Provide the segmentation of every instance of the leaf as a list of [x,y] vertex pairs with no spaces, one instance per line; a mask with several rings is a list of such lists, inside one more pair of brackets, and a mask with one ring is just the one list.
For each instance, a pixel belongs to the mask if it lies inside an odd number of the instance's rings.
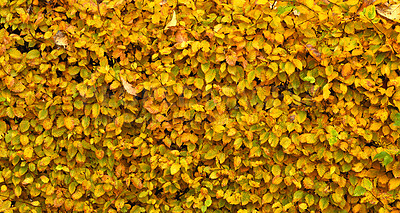
[[211,150],[208,150],[206,154],[204,156],[205,159],[208,160],[215,158],[215,157],[218,153],[219,152],[213,149],[209,149]]
[[128,93],[134,96],[137,96],[137,90],[129,83],[121,76],[120,77],[121,81],[124,88]]
[[290,146],[292,142],[291,141],[288,137],[283,137],[280,141],[280,145],[285,149],[286,149]]
[[295,72],[295,68],[296,68],[294,64],[291,62],[286,62],[285,65],[285,70],[286,72],[289,76]]
[[364,187],[360,186],[356,186],[355,190],[354,188],[354,192],[353,196],[361,196],[365,194],[366,193],[366,189]]
[[400,113],[396,113],[394,116],[394,120],[393,118],[394,122],[395,127],[396,126],[400,126]]
[[44,167],[48,165],[51,161],[51,157],[47,156],[45,157],[40,160],[39,159],[38,165],[42,167]]
[[331,93],[330,90],[330,84],[326,84],[323,88],[323,97],[326,101],[328,99]]
[[22,122],[21,120],[20,126],[20,130],[22,133],[28,131],[30,127],[30,122],[27,120],[23,120]]
[[24,150],[23,154],[25,159],[31,159],[33,156],[33,151],[34,151],[32,147],[26,147]]
[[277,15],[280,15],[285,13],[288,12],[292,11],[295,7],[293,6],[279,6],[277,9]]
[[177,163],[173,163],[170,169],[171,171],[171,175],[173,175],[177,173],[177,171],[178,173],[181,167],[181,165]]
[[353,74],[353,70],[350,63],[346,63],[346,64],[342,66],[341,75],[345,78],[346,78],[352,75]]
[[258,5],[263,5],[269,2],[269,0],[257,0],[256,3]]
[[398,22],[400,22],[400,4],[395,4],[389,5],[386,1],[385,3],[376,5],[376,12],[380,15],[388,19]]
[[143,184],[141,180],[142,179],[137,178],[139,177],[133,176],[132,175],[131,180],[133,184],[137,189],[141,189],[143,188]]
[[216,75],[216,69],[211,69],[207,71],[205,75],[205,80],[207,84],[213,81]]
[[67,129],[70,130],[74,129],[75,124],[74,119],[73,117],[68,117],[70,116],[64,118],[64,124]]
[[364,8],[364,12],[363,10],[364,13],[367,18],[372,20],[373,19],[376,17],[375,5],[369,5],[368,7]]
[[374,156],[373,160],[377,159],[382,160],[383,160],[382,165],[386,167],[389,164],[393,161],[393,157],[386,152],[384,151],[383,151],[379,153]]
[[305,193],[303,191],[299,190],[295,192],[293,196],[293,200],[292,202],[294,203],[302,199],[303,198]]
[[222,89],[223,94],[229,97],[233,97],[235,95],[235,91],[232,87],[228,86],[223,86]]
[[321,58],[321,54],[313,45],[309,44],[308,44],[305,46],[308,51],[312,57],[316,59],[319,63],[322,59]]
[[389,191],[393,190],[400,186],[400,178],[393,178],[389,180],[388,187]]
[[326,209],[327,207],[328,209],[329,203],[329,198],[323,197],[319,200],[319,206],[321,209],[322,210]]
[[12,48],[8,51],[10,51],[9,53],[11,57],[12,58],[16,59],[20,59],[22,58],[22,54],[19,50],[15,48]]
[[198,111],[203,112],[206,110],[204,110],[204,106],[197,104],[195,104],[191,106],[192,110],[193,108],[194,110],[200,112]]
[[120,211],[121,209],[121,207],[122,209],[125,203],[125,200],[122,198],[118,198],[115,202],[115,206],[117,209],[117,211]]
[[29,60],[37,58],[40,56],[40,52],[36,49],[32,49],[34,50],[29,51],[26,56],[27,59]]
[[65,47],[68,46],[68,38],[65,33],[59,30],[53,38],[56,45]]
[[100,105],[97,103],[96,103],[92,105],[91,113],[93,118],[97,118],[100,113]]
[[311,83],[315,83],[315,78],[311,76],[307,76],[302,79],[305,81],[307,81]]
[[298,111],[297,114],[297,120],[299,123],[303,123],[307,118],[307,112],[303,111]]
[[11,207],[12,203],[10,200],[6,200],[4,201],[0,201],[0,211],[3,212],[8,212],[6,211],[10,212],[10,209],[12,213]]
[[176,13],[174,9],[172,17],[169,23],[166,25],[165,30],[169,29],[170,27],[174,27],[178,24],[177,23]]
[[363,178],[362,183],[361,181],[361,186],[365,188],[366,190],[371,191],[373,188],[373,183],[367,178]]

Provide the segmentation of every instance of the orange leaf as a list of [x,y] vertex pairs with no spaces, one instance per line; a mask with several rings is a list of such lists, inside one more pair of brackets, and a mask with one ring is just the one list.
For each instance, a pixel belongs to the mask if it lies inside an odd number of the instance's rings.
[[341,73],[344,78],[346,78],[352,75],[353,71],[350,63],[345,64],[342,68],[342,69]]
[[75,122],[74,124],[74,119],[71,117],[65,117],[64,120],[65,127],[70,130],[71,130],[74,128]]

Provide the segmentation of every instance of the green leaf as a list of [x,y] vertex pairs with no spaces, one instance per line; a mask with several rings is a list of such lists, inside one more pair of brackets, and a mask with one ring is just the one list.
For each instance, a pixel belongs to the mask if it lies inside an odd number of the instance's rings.
[[366,190],[364,187],[360,186],[356,186],[355,190],[354,188],[354,192],[353,196],[361,196],[365,194]]
[[379,153],[374,156],[373,160],[378,159],[382,159],[387,156],[390,156],[387,152],[383,151]]
[[331,145],[331,146],[337,143],[338,139],[337,137],[331,137],[327,140],[329,141],[329,145]]
[[396,113],[394,116],[394,125],[396,126],[400,126],[400,113]]
[[213,81],[216,75],[216,71],[215,69],[211,69],[207,72],[206,72],[205,76],[205,80],[207,84]]
[[377,159],[382,160],[383,160],[382,165],[386,166],[385,167],[393,161],[393,157],[391,155],[384,151],[383,151],[379,153],[374,156],[373,160]]
[[43,119],[47,118],[48,114],[48,113],[47,109],[43,109],[39,111],[38,116],[39,120],[43,120]]
[[289,12],[295,8],[294,6],[279,6],[277,9],[277,15],[279,15],[283,14],[287,12]]
[[297,121],[300,123],[302,123],[306,120],[307,116],[307,112],[303,111],[298,111],[297,114]]
[[30,122],[27,120],[23,120],[20,124],[20,130],[21,132],[25,132],[29,130],[30,126]]
[[319,206],[321,209],[322,210],[326,209],[329,205],[329,199],[326,197],[322,197],[319,201]]
[[29,60],[37,58],[40,56],[40,52],[36,49],[32,49],[34,50],[29,51],[26,56],[27,59]]
[[209,160],[215,158],[215,157],[218,153],[219,152],[213,149],[211,149],[205,154],[204,158],[207,160]]
[[361,181],[361,186],[365,188],[366,190],[371,191],[373,187],[373,183],[367,178],[363,178],[362,183]]
[[207,207],[211,206],[212,202],[212,200],[211,199],[207,199],[205,202],[205,206]]
[[201,210],[203,213],[207,211],[207,206],[203,205],[202,207],[201,205]]
[[307,81],[311,83],[315,83],[315,78],[311,76],[307,76],[302,79],[305,81]]
[[203,72],[207,72],[208,71],[210,67],[210,63],[204,63],[206,64],[201,64],[201,69]]
[[393,162],[393,157],[391,156],[385,156],[382,163],[385,167],[392,162]]
[[302,199],[303,198],[305,193],[303,191],[299,190],[295,192],[293,196],[293,203],[294,203]]
[[90,122],[90,118],[86,116],[85,115],[82,119],[82,127],[85,129],[89,126]]

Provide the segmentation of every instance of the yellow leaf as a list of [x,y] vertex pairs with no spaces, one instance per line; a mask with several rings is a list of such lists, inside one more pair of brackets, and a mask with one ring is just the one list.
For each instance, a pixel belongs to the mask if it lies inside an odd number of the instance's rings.
[[400,178],[392,178],[394,179],[390,179],[388,184],[389,190],[390,191],[396,189],[400,184]]
[[23,154],[25,159],[29,159],[33,157],[33,148],[31,147],[27,147],[26,149],[25,147]]
[[303,69],[302,65],[303,66],[302,62],[298,59],[293,59],[293,62],[296,68],[299,68],[297,69],[302,70]]
[[171,27],[175,27],[177,24],[176,12],[174,11],[173,10],[173,14],[170,22],[166,25],[165,30],[169,29]]
[[16,59],[20,59],[22,57],[22,53],[17,49],[15,48],[11,48],[9,53],[11,57],[12,58]]
[[213,129],[216,133],[222,133],[225,129],[226,128],[222,125],[215,125]]
[[363,169],[364,168],[364,164],[360,162],[355,164],[354,164],[352,168],[353,171],[357,172],[361,172]]
[[379,130],[381,128],[382,124],[382,123],[379,122],[375,122],[371,124],[370,129],[370,130],[375,131]]
[[121,76],[120,79],[121,77],[121,81],[124,88],[128,93],[134,96],[138,95],[137,94],[137,93],[136,89]]
[[223,94],[229,97],[231,97],[235,95],[235,90],[231,87],[227,86],[223,86],[222,89]]
[[39,206],[40,204],[40,202],[38,201],[33,201],[31,204],[34,206]]
[[176,163],[172,164],[172,165],[170,169],[171,171],[171,175],[174,175],[175,174],[180,170],[181,166],[180,164]]
[[256,3],[258,5],[263,5],[269,2],[269,0],[257,0]]
[[330,94],[330,86],[331,85],[327,84],[323,87],[323,97],[325,100],[329,98]]
[[204,111],[204,106],[197,104],[195,104],[190,107],[196,111],[199,111],[204,112],[205,110]]
[[285,70],[286,72],[289,76],[295,72],[295,65],[291,62],[286,62],[285,65]]
[[285,149],[286,149],[291,145],[291,141],[290,138],[286,137],[282,138],[280,141],[280,145]]

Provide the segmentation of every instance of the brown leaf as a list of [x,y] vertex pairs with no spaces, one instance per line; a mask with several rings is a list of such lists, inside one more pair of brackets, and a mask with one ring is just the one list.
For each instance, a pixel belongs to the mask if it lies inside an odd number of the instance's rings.
[[186,32],[182,31],[184,30],[180,30],[175,34],[176,38],[176,42],[179,43],[186,42],[188,39]]
[[137,93],[136,89],[121,76],[121,81],[124,88],[128,93],[134,96],[138,95],[137,94]]
[[314,57],[319,63],[321,60],[321,54],[313,45],[309,44],[308,45],[307,43],[306,48],[313,58]]
[[227,54],[226,57],[226,62],[229,64],[227,65],[234,66],[235,66],[236,62],[238,58],[236,52],[235,52],[231,50],[230,51],[229,50],[230,54]]
[[384,17],[393,21],[400,22],[400,4],[396,4],[390,5],[386,3],[382,4],[376,5],[376,12],[380,15]]

